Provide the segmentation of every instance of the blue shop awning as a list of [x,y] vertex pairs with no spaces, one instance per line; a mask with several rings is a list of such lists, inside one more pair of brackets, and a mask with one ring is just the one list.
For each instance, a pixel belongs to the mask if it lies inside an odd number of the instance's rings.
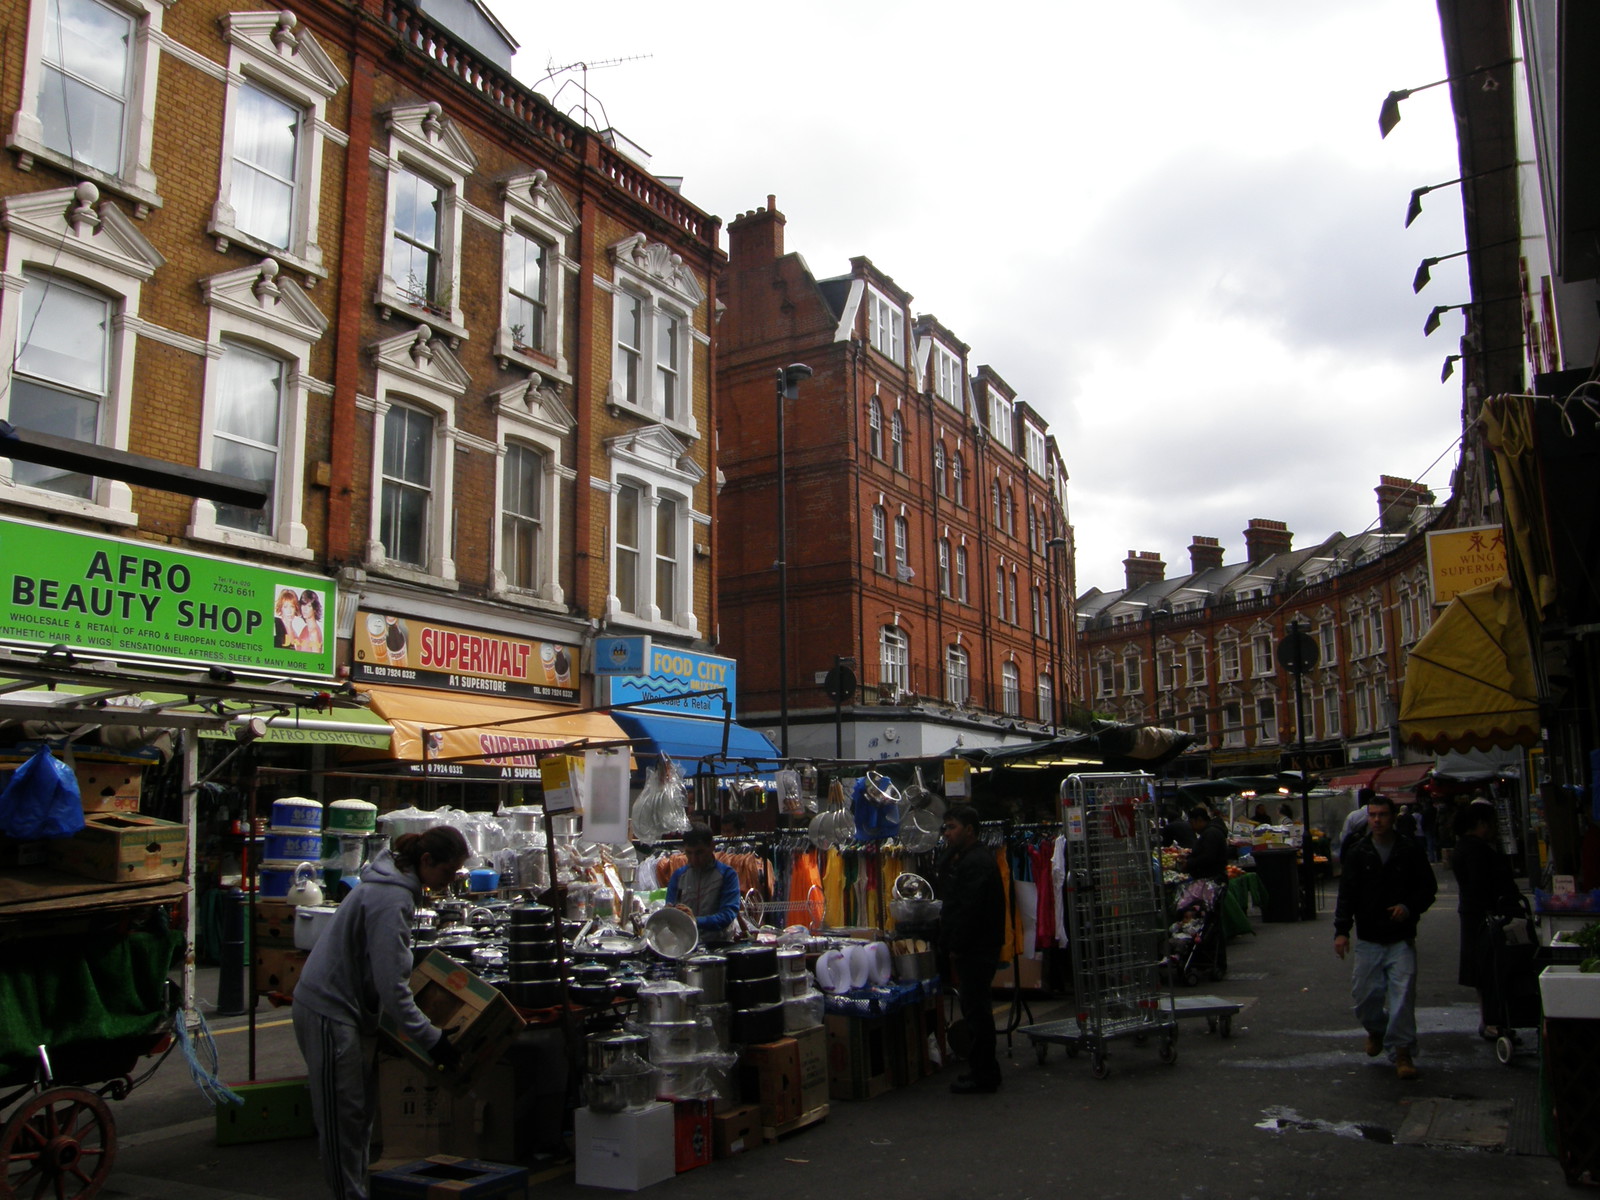
[[687,777],[702,773],[733,774],[754,767],[757,772],[775,770],[781,760],[777,749],[761,732],[733,723],[727,726],[727,750],[723,749],[724,723],[720,720],[674,717],[636,711],[616,710],[610,716],[630,737],[645,739],[645,745],[635,744],[634,754],[639,758],[664,754],[676,760]]

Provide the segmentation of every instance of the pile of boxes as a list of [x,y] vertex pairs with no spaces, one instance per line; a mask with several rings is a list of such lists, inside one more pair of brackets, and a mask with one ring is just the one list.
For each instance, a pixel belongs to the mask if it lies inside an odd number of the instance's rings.
[[0,865],[10,867],[41,866],[101,882],[134,884],[162,882],[183,878],[187,857],[187,828],[182,824],[139,815],[143,770],[142,763],[81,762],[75,770],[85,821],[84,829],[72,837],[31,841],[0,840]]
[[746,1102],[735,1107],[703,1100],[662,1100],[636,1111],[606,1114],[580,1109],[575,1120],[576,1181],[581,1185],[634,1191],[719,1159],[746,1152],[824,1119],[829,1113],[829,1068],[826,1030],[820,1024],[769,1043],[744,1047],[739,1070],[739,1092]]

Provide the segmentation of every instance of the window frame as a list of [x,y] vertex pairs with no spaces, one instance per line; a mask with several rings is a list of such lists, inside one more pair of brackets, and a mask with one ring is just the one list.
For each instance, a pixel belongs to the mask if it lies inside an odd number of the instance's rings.
[[961,645],[950,645],[946,647],[945,662],[945,702],[958,707],[963,707],[971,701],[971,688],[970,655]]
[[1006,716],[1021,717],[1021,700],[1020,669],[1015,662],[1008,661],[1001,664],[1001,710]]
[[[384,321],[397,315],[424,324],[442,334],[453,351],[469,336],[461,303],[462,239],[466,181],[477,169],[477,157],[438,101],[396,106],[385,116],[389,138],[387,146],[382,264],[374,300]],[[426,304],[418,303],[391,274],[391,255],[396,236],[397,178],[404,171],[440,188],[439,239],[439,277]]]
[[[557,611],[566,611],[565,594],[559,573],[565,558],[562,546],[563,490],[577,479],[576,471],[565,460],[564,450],[577,424],[559,399],[557,388],[530,378],[494,394],[496,472],[495,476],[496,532],[490,594],[498,600]],[[512,444],[523,444],[543,457],[545,467],[541,497],[545,530],[539,574],[542,583],[532,590],[515,587],[505,569],[503,540],[499,535],[502,527],[507,449]]]
[[273,529],[264,535],[219,524],[213,502],[198,498],[192,505],[187,537],[308,562],[314,557],[304,516],[306,437],[311,391],[329,391],[312,374],[312,352],[328,330],[330,322],[295,282],[279,274],[275,258],[266,258],[256,265],[218,274],[202,281],[202,297],[209,310],[207,342],[206,380],[203,393],[200,466],[210,468],[215,426],[220,403],[221,361],[229,342],[279,358],[287,369],[280,402],[280,440]]
[[896,625],[880,626],[879,647],[879,688],[892,687],[899,693],[910,693],[910,650],[909,639],[902,628]]
[[905,472],[905,425],[901,412],[897,409],[890,414],[890,437],[891,465],[896,471]]
[[[662,425],[680,437],[695,440],[701,436],[697,408],[702,398],[696,377],[700,366],[696,345],[709,347],[710,339],[695,324],[707,297],[704,288],[684,259],[663,242],[652,242],[641,232],[611,244],[606,250],[613,269],[611,280],[595,278],[602,291],[612,292],[611,326],[607,336],[612,349],[612,370],[607,389],[607,402],[617,410]],[[648,394],[630,396],[615,370],[621,309],[626,297],[641,301],[639,384]],[[670,344],[677,354],[676,375],[679,393],[670,409],[658,389],[661,322],[677,322]]]
[[[542,381],[552,378],[567,386],[573,382],[566,350],[566,304],[572,276],[579,266],[568,250],[579,221],[562,191],[549,181],[547,172],[541,169],[509,179],[501,185],[502,254],[499,319],[492,350],[503,370],[516,366],[536,373]],[[541,246],[545,254],[543,326],[539,343],[520,342],[513,331],[509,283],[516,237],[521,236]]]
[[[608,492],[606,620],[616,623],[678,636],[700,636],[700,625],[696,608],[696,573],[693,554],[696,527],[709,527],[711,517],[694,506],[694,491],[705,481],[705,470],[689,456],[688,447],[663,425],[657,424],[642,432],[622,433],[604,441],[611,468],[609,482],[591,481],[591,486]],[[623,612],[616,591],[617,492],[624,483],[644,488],[643,505],[649,512],[640,516],[640,562],[650,567],[639,572],[638,584],[649,593],[641,596],[640,612]],[[669,606],[663,606],[658,595],[659,511],[663,502],[671,503],[675,570]]]
[[987,389],[988,400],[989,432],[996,442],[1008,450],[1013,450],[1015,414],[1014,398],[1006,397],[991,383]]
[[888,537],[887,512],[883,505],[875,504],[872,509],[872,559],[873,569],[880,574],[888,574]]
[[958,448],[950,454],[951,473],[951,497],[956,505],[962,508],[966,508],[966,477],[963,456]]
[[935,340],[933,344],[933,389],[935,397],[957,410],[962,407],[962,385],[964,377],[960,357]]
[[866,287],[866,303],[867,343],[877,352],[889,358],[899,366],[906,366],[905,315],[900,305],[890,299],[886,293],[869,283]]
[[1275,744],[1280,740],[1278,732],[1278,720],[1275,698],[1270,696],[1258,696],[1255,700],[1256,744]]
[[952,557],[950,540],[946,537],[940,537],[937,544],[937,583],[939,594],[947,598],[952,597]]
[[[348,82],[312,34],[300,27],[292,12],[270,11],[225,13],[221,20],[223,37],[229,44],[218,189],[207,228],[222,253],[235,244],[268,256],[304,275],[307,283],[326,278],[320,235],[322,164],[328,136],[327,104]],[[291,206],[289,244],[276,245],[240,227],[234,179],[235,147],[242,91],[248,85],[266,93],[301,112],[296,150],[296,182]]]
[[909,523],[905,514],[896,514],[893,525],[894,535],[895,575],[898,582],[909,583],[914,577],[914,572],[909,560]]
[[881,461],[884,459],[883,416],[883,406],[877,396],[869,397],[867,409],[868,449],[872,457]]
[[956,547],[955,564],[955,582],[956,586],[955,599],[959,602],[965,604],[969,602],[968,557],[966,545],[960,545]]
[[946,452],[942,442],[936,442],[933,451],[933,471],[935,491],[936,495],[942,498],[949,499],[949,487]]
[[[9,381],[11,356],[17,353],[23,294],[28,270],[52,275],[112,299],[107,366],[108,386],[106,407],[100,418],[100,444],[117,449],[127,449],[133,402],[134,372],[142,288],[166,260],[115,203],[101,201],[97,184],[87,181],[72,187],[0,197],[0,219],[7,231],[4,275],[0,277],[0,345],[9,349],[3,379]],[[87,499],[15,484],[9,460],[0,459],[0,500],[57,514],[69,514],[108,524],[131,526],[137,523],[130,484],[97,476]],[[9,382],[0,398],[0,418],[9,415]]]
[[162,23],[168,4],[163,0],[95,0],[103,7],[126,14],[134,22],[129,55],[129,86],[124,102],[123,140],[120,169],[112,173],[96,168],[46,144],[40,104],[46,72],[43,54],[48,28],[48,4],[43,0],[28,4],[26,51],[24,55],[19,107],[14,114],[6,144],[17,156],[19,169],[30,172],[36,159],[50,163],[74,178],[85,180],[134,202],[136,219],[163,205],[152,161],[159,67],[163,42]]

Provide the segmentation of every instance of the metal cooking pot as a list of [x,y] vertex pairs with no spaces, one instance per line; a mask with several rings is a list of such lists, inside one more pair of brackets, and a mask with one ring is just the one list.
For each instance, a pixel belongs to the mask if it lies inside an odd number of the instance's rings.
[[727,984],[727,1000],[736,1009],[751,1009],[781,1001],[783,994],[778,975],[748,979],[730,979]]
[[655,1101],[657,1072],[647,1064],[643,1070],[627,1073],[592,1075],[587,1083],[588,1107],[594,1113],[621,1113],[645,1108]]
[[653,951],[665,958],[672,959],[681,959],[692,953],[698,944],[698,927],[694,918],[681,910],[673,907],[659,908],[647,918],[644,933],[644,940]]
[[695,1020],[653,1022],[648,1025],[649,1031],[650,1058],[652,1062],[667,1062],[681,1060],[697,1052],[699,1045],[699,1026]]
[[638,1071],[646,1057],[649,1039],[640,1034],[615,1034],[591,1035],[586,1042],[586,1053],[588,1070],[595,1074],[610,1072],[620,1064],[625,1064]]
[[412,918],[412,925],[414,930],[434,930],[438,923],[438,914],[436,910],[426,907],[419,907],[414,910]]
[[778,950],[777,956],[778,974],[785,977],[802,976],[806,973],[806,953],[803,949],[796,947],[785,947]]
[[700,989],[702,1004],[720,1004],[724,1002],[727,959],[723,956],[715,954],[696,954],[680,961],[678,968],[678,977],[686,985]]
[[764,978],[778,974],[777,949],[775,945],[748,945],[730,948],[725,952],[728,980]]
[[675,982],[666,981],[642,986],[638,994],[638,998],[643,1008],[643,1020],[648,1024],[688,1021],[693,1019],[693,1010],[701,995],[699,989],[684,986]]
[[732,1016],[731,1035],[733,1041],[742,1045],[759,1045],[776,1041],[784,1036],[784,1005],[780,1002],[747,1009],[735,1009]]
[[509,961],[505,967],[510,979],[520,982],[552,981],[560,979],[560,963],[556,960],[536,960],[524,962]]

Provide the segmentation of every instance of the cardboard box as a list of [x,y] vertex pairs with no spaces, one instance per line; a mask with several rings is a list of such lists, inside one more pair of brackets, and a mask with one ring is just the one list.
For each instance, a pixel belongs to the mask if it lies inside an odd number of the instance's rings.
[[216,1106],[216,1145],[222,1146],[314,1136],[315,1131],[312,1120],[307,1077],[298,1077],[278,1080],[254,1081],[227,1085],[244,1100],[243,1106],[221,1101]]
[[309,955],[309,951],[271,947],[254,951],[254,991],[259,992],[275,991],[288,995],[292,995]]
[[1546,1018],[1567,1019],[1571,1018],[1600,1020],[1600,974],[1582,972],[1579,966],[1558,964],[1544,967],[1539,976],[1543,1014]]
[[596,1114],[586,1107],[575,1112],[574,1157],[575,1181],[578,1185],[635,1191],[675,1176],[675,1123],[672,1103],[656,1102],[640,1110],[615,1114]]
[[370,1178],[369,1194],[372,1200],[434,1200],[445,1196],[453,1200],[527,1200],[528,1174],[527,1168],[449,1155],[435,1155],[400,1167],[373,1173]]
[[46,864],[48,845],[47,840],[17,840],[0,835],[0,867],[21,867]]
[[711,1119],[713,1153],[715,1158],[724,1159],[757,1147],[762,1143],[762,1126],[759,1105],[743,1105],[738,1107],[714,1112]]
[[827,1040],[825,1028],[820,1024],[809,1029],[795,1032],[791,1036],[797,1045],[800,1086],[800,1113],[807,1113],[827,1104],[829,1097],[829,1081]]
[[1041,990],[1043,986],[1043,958],[1025,958],[1018,959],[1015,969],[1010,962],[1001,965],[994,978],[993,987],[1000,990],[1012,990],[1019,987],[1024,990]]
[[85,828],[71,838],[51,840],[47,853],[49,865],[59,870],[107,882],[143,882],[182,878],[187,858],[187,826],[136,814],[110,813],[88,813],[85,818]]
[[799,1047],[794,1038],[784,1038],[771,1043],[747,1046],[743,1053],[740,1094],[758,1103],[763,1126],[778,1126],[794,1119],[801,1114],[801,1087]]
[[416,1159],[442,1153],[499,1162],[520,1162],[533,1157],[525,1122],[517,1122],[518,1095],[512,1065],[500,1061],[479,1070],[468,1090],[456,1090],[438,1068],[421,1068],[410,1059],[384,1055],[378,1059],[378,1084],[384,1156]]
[[[459,1069],[446,1075],[449,1086],[464,1087],[478,1070],[497,1060],[513,1038],[526,1024],[516,1009],[499,991],[442,953],[433,950],[414,971],[410,981],[418,1006],[431,1023],[449,1036],[462,1057]],[[392,1043],[424,1069],[433,1070],[433,1063],[426,1046],[411,1039],[385,1012],[380,1019],[380,1029]]]
[[928,1015],[922,1008],[908,1006],[891,1011],[884,1018],[885,1047],[891,1084],[896,1087],[903,1087],[933,1072],[927,1049]]
[[675,1152],[675,1171],[680,1174],[698,1167],[708,1165],[712,1159],[712,1136],[713,1102],[708,1100],[674,1100]]
[[254,949],[273,948],[295,948],[294,936],[297,907],[283,901],[256,898],[252,928],[251,945]]
[[79,763],[76,773],[82,807],[85,812],[139,812],[144,767],[140,764],[102,763]]
[[886,1023],[884,1018],[866,1018],[829,1014],[825,1020],[828,1051],[829,1096],[836,1099],[867,1099],[881,1094],[891,1088],[886,1040]]

